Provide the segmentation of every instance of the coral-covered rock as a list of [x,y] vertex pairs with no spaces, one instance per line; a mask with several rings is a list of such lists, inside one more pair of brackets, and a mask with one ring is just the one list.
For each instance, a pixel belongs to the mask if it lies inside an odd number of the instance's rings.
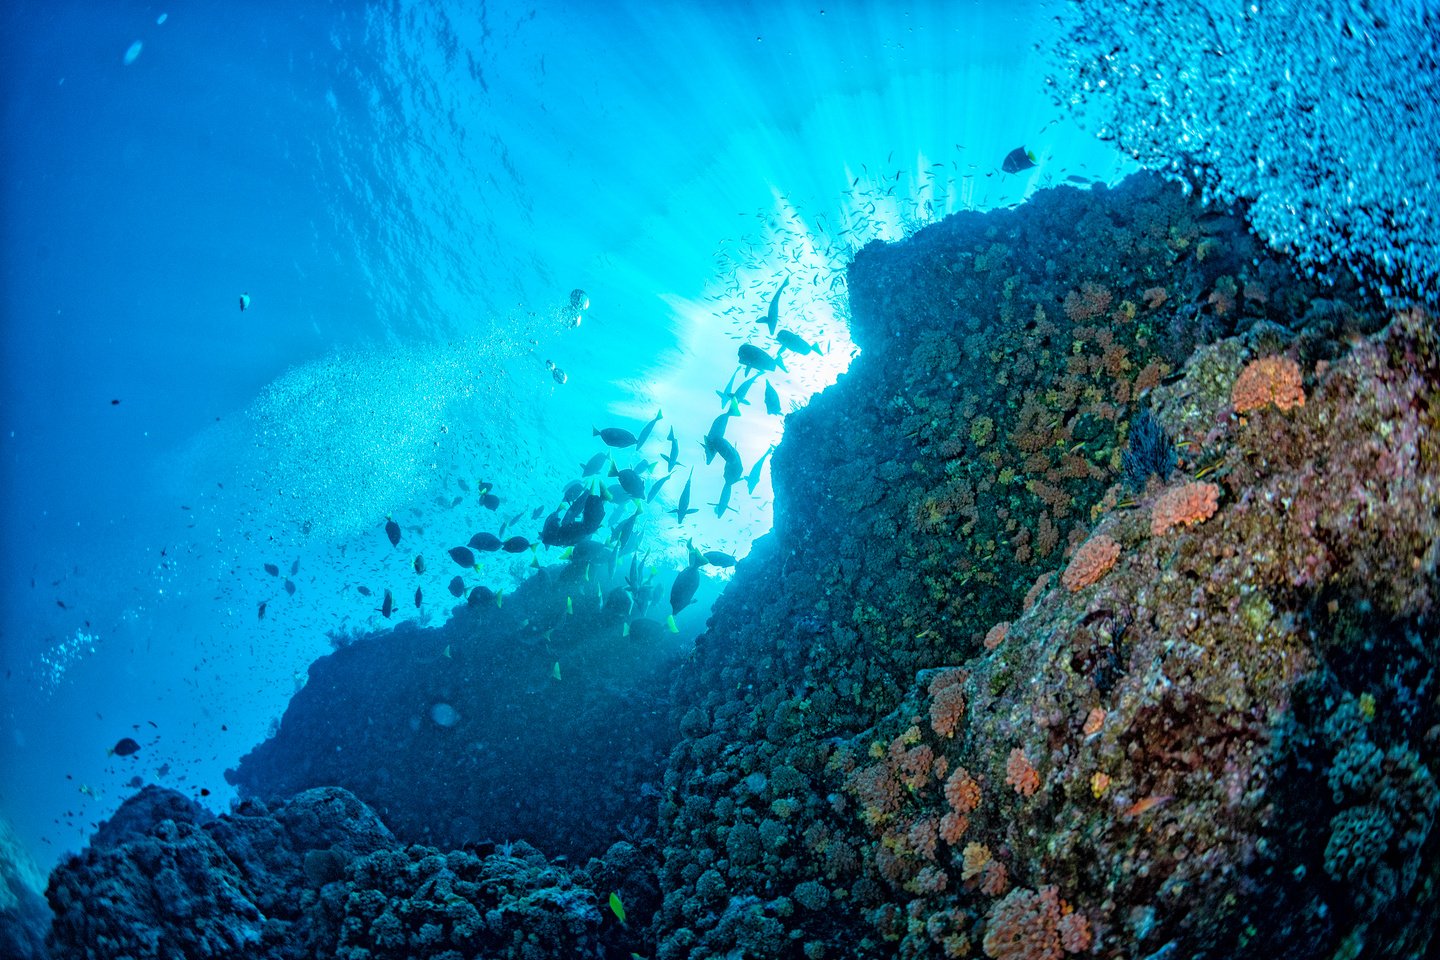
[[1213,516],[1217,508],[1220,489],[1216,484],[1205,482],[1189,482],[1167,490],[1156,499],[1151,508],[1151,534],[1158,537],[1176,527],[1189,526],[1202,522]]
[[1096,583],[1113,567],[1120,554],[1120,545],[1112,538],[1102,533],[1085,541],[1075,552],[1061,577],[1062,584],[1069,590],[1074,592]]
[[1291,357],[1271,356],[1257,359],[1244,366],[1231,391],[1231,403],[1236,413],[1245,413],[1271,404],[1283,411],[1304,405],[1305,396],[1299,365]]

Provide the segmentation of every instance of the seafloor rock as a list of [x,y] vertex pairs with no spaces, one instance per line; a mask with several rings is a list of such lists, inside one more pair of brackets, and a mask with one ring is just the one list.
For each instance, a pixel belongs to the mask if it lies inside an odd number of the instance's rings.
[[42,895],[46,878],[16,836],[8,821],[0,817],[0,956],[17,960],[42,960],[48,955],[44,943],[50,920],[50,913]]
[[53,871],[47,896],[56,914],[48,944],[54,956],[96,958],[228,957],[366,960],[397,958],[625,956],[627,935],[606,903],[610,892],[644,903],[644,886],[629,883],[637,862],[634,849],[618,843],[592,876],[607,885],[597,894],[590,873],[554,864],[529,845],[486,846],[449,852],[397,843],[372,810],[339,788],[312,789],[270,810],[258,801],[243,801],[234,812],[213,818],[178,794],[150,786],[124,804],[106,835]]
[[[1436,640],[1426,614],[1435,591],[1437,485],[1435,345],[1425,317],[1406,315],[1377,335],[1387,316],[1351,286],[1319,287],[1255,244],[1238,223],[1142,176],[1113,191],[1048,190],[1016,210],[954,217],[899,244],[866,248],[850,267],[854,338],[864,352],[841,382],[791,418],[775,461],[776,530],[739,569],[676,687],[684,740],[673,750],[661,812],[663,909],[655,924],[658,958],[963,956],[1055,960],[1069,951],[1111,956],[1395,956],[1424,947],[1435,884]],[[1305,371],[1305,405],[1232,415],[1229,393],[1247,360],[1281,352]],[[1161,426],[1127,459],[1130,423],[1148,409]],[[1062,586],[1068,555],[1098,536],[1081,555]]]
[[632,619],[626,632],[623,605],[603,603],[596,586],[606,574],[600,566],[571,563],[540,570],[513,595],[462,605],[444,626],[427,630],[405,625],[347,643],[311,665],[306,685],[292,698],[277,732],[245,757],[229,776],[245,796],[282,797],[319,785],[340,785],[373,806],[401,839],[449,848],[481,840],[526,839],[552,854],[581,858],[599,854],[615,841],[653,828],[655,787],[672,739],[664,679],[681,649],[679,639],[652,619]]

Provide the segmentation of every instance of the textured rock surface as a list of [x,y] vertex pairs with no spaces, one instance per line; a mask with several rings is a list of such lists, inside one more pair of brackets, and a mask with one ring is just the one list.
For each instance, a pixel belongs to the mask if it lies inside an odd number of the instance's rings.
[[[1309,285],[1218,216],[1141,177],[1112,192],[1049,191],[1015,212],[953,218],[896,246],[866,248],[850,269],[855,339],[865,352],[839,384],[791,419],[776,459],[777,529],[724,595],[677,692],[685,740],[673,751],[662,817],[664,906],[656,956],[988,956],[1036,960],[1079,949],[1103,956],[1310,956],[1352,945],[1357,955],[1404,956],[1422,943],[1433,891],[1436,639],[1428,620],[1436,563],[1435,347],[1426,318],[1408,317],[1350,350],[1386,318],[1362,295]],[[1229,391],[1248,359],[1285,352],[1307,371],[1305,406],[1232,414]],[[1124,485],[1127,427],[1140,409],[1150,409],[1180,453],[1174,477]],[[1362,732],[1386,759],[1382,782],[1310,807],[1300,801]],[[1072,592],[1057,582],[1068,553],[1094,533],[1121,546],[1114,568]],[[1208,503],[1185,524],[1152,534],[1154,501],[1198,477]],[[1371,710],[1363,730],[1335,715]]]

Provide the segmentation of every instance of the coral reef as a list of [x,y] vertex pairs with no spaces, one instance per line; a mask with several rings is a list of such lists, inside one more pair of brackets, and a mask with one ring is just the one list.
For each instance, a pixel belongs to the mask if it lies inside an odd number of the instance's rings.
[[52,955],[82,958],[254,957],[359,959],[484,956],[536,959],[564,956],[624,956],[632,937],[604,906],[609,892],[620,891],[643,903],[644,880],[636,887],[626,878],[638,859],[629,844],[617,843],[592,873],[552,863],[527,844],[474,846],[449,852],[397,843],[372,810],[341,788],[312,789],[273,807],[248,799],[232,812],[215,818],[179,794],[148,786],[127,801],[81,856],[69,858],[53,872],[47,895],[55,914],[49,941]]
[[314,786],[340,785],[381,811],[398,838],[449,849],[480,840],[525,839],[552,854],[581,858],[598,855],[620,836],[636,837],[653,828],[653,804],[635,801],[653,795],[672,739],[663,681],[682,650],[680,639],[651,619],[626,620],[622,609],[606,603],[598,587],[606,571],[579,562],[537,570],[514,595],[461,605],[443,627],[423,629],[408,625],[356,640],[311,664],[307,684],[292,698],[277,733],[249,753],[229,776],[245,796],[284,797]]
[[[850,268],[855,337],[865,351],[839,385],[790,418],[776,461],[777,529],[739,569],[675,688],[684,739],[673,751],[661,811],[663,907],[654,927],[660,960],[737,954],[769,957],[1132,956],[1313,956],[1353,943],[1355,956],[1403,956],[1425,941],[1435,847],[1429,772],[1436,762],[1435,641],[1424,621],[1434,591],[1437,531],[1436,348],[1424,317],[1390,316],[1343,278],[1324,287],[1257,247],[1235,222],[1141,176],[1110,192],[1047,191],[1013,213],[953,218],[898,245],[866,248]],[[1295,808],[1277,820],[1275,800],[1303,795],[1334,739],[1315,742],[1296,760],[1314,719],[1295,715],[1320,689],[1357,698],[1365,688],[1338,670],[1362,634],[1410,638],[1409,670],[1388,699],[1406,705],[1410,734],[1385,718],[1390,794],[1357,793],[1330,810]],[[1231,389],[1250,360],[1283,354],[1307,372],[1306,403],[1234,415]],[[1127,431],[1143,408],[1152,416],[1179,478],[1125,486]],[[1270,920],[1276,895],[1329,922],[1297,933]],[[1331,884],[1337,875],[1367,887],[1343,915]],[[1045,918],[1024,937],[1004,930],[1019,915]],[[823,914],[803,907],[819,886],[828,893]],[[1276,878],[1301,866],[1308,882]]]
[[[544,571],[503,606],[464,607],[443,631],[398,630],[382,646],[363,640],[316,664],[278,734],[235,774],[250,794],[280,794],[336,777],[356,792],[314,790],[210,819],[173,794],[142,793],[50,880],[57,947],[101,943],[144,956],[242,951],[251,956],[596,956],[823,958],[1397,958],[1434,952],[1440,801],[1440,642],[1434,624],[1440,542],[1440,343],[1425,312],[1390,313],[1341,270],[1322,283],[1258,244],[1238,219],[1145,174],[1112,189],[1048,189],[1017,209],[952,217],[898,244],[865,247],[850,267],[854,338],[864,351],[837,385],[791,416],[775,457],[776,527],[738,567],[691,656],[677,665],[661,634],[606,641],[607,610],[572,570]],[[509,833],[571,856],[601,852],[580,869],[496,841]],[[508,695],[466,699],[466,690],[499,675]],[[432,839],[453,852],[393,841],[363,800],[404,840]],[[655,818],[622,842],[626,810]],[[668,701],[643,692],[670,680]],[[567,681],[550,675],[558,649]]]

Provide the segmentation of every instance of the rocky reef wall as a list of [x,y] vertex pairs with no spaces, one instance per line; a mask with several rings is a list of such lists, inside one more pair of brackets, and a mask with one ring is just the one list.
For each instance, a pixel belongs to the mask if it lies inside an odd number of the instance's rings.
[[[801,958],[980,957],[1007,960],[1421,956],[1433,949],[1440,766],[1439,643],[1434,618],[1440,529],[1440,346],[1426,313],[1390,314],[1342,271],[1321,284],[1257,243],[1237,212],[1208,208],[1152,175],[1111,188],[1045,190],[1016,210],[954,216],[898,244],[867,246],[849,268],[855,340],[864,351],[840,382],[791,418],[775,459],[776,527],[739,567],[691,656],[634,682],[592,683],[561,713],[595,717],[630,698],[658,722],[642,738],[663,778],[658,796],[617,797],[617,784],[644,782],[643,763],[565,781],[572,798],[607,811],[581,839],[480,806],[468,849],[428,823],[434,809],[391,789],[372,813],[350,794],[326,789],[245,805],[213,822],[148,791],[50,879],[55,952],[86,957],[117,936],[134,957],[242,949],[250,956],[600,956]],[[371,692],[320,741],[283,735],[242,765],[241,781],[297,788],[341,773],[383,791],[374,774],[394,737],[448,735],[423,728],[433,689],[387,700],[380,674],[346,666],[345,650],[316,670],[294,708],[323,729],[317,704]],[[532,619],[580,580],[542,578],[531,601],[456,616],[453,638],[396,636],[396,654],[437,664],[424,682],[484,683],[502,649],[508,676],[546,680],[555,625]],[[580,867],[492,841],[511,828],[603,852]],[[576,625],[563,632],[566,656],[593,671],[633,650]],[[506,775],[505,763],[450,770],[439,760],[403,774],[426,787]],[[317,752],[350,742],[371,714],[378,732],[338,768]],[[429,834],[456,852],[400,844],[382,823]],[[613,835],[626,808],[655,823],[629,840]],[[497,712],[464,733],[473,740],[506,719]],[[580,622],[606,615],[599,596]]]

